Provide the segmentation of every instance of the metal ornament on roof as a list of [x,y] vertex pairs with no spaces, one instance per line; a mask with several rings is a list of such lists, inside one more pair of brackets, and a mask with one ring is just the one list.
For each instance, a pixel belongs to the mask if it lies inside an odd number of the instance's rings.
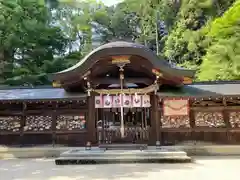
[[113,56],[112,59],[112,64],[116,64],[117,66],[122,67],[126,64],[129,64],[130,63],[129,56]]
[[52,84],[52,86],[56,88],[60,88],[61,87],[61,83],[58,81],[53,81]]
[[163,76],[163,74],[157,69],[152,69],[152,73],[157,77],[158,77],[158,78]]
[[91,94],[92,89],[91,88],[90,82],[87,82],[87,92],[89,97]]

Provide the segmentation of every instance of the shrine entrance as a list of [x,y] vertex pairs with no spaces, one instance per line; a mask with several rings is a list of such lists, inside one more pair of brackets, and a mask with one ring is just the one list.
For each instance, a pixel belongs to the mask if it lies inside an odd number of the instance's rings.
[[[93,95],[95,100],[95,108],[97,109],[96,120],[96,125],[98,141],[99,144],[126,143],[148,143],[149,138],[150,124],[150,107],[151,109],[150,97],[154,92],[156,93],[159,87],[158,80],[161,74],[158,72],[154,73],[147,71],[147,72],[151,78],[149,78],[149,82],[142,82],[143,78],[142,77],[132,78],[132,82],[129,84],[129,79],[130,75],[133,70],[131,62],[129,56],[120,56],[112,57],[111,64],[111,70],[105,72],[107,78],[106,79],[110,80],[108,76],[115,77],[114,84],[109,81],[102,81],[102,85],[100,82],[96,88],[88,88],[89,94],[90,96],[90,91]],[[144,74],[136,72],[141,76]],[[94,78],[99,79],[99,76]]]
[[121,113],[119,108],[110,108],[108,109],[97,109],[96,122],[98,137],[98,143],[101,144],[124,143],[148,143],[149,137],[149,132],[151,124],[150,119],[150,108],[124,108],[124,135],[122,138],[121,133]]
[[126,42],[119,41],[106,44],[101,46],[90,53],[74,66],[58,73],[54,74],[54,81],[65,89],[67,93],[74,95],[75,92],[86,92],[87,100],[87,111],[86,130],[87,128],[86,142],[91,142],[92,144],[103,143],[118,143],[122,142],[129,143],[140,143],[144,142],[153,145],[159,142],[160,119],[159,110],[159,103],[157,92],[165,85],[173,87],[179,87],[183,85],[184,81],[190,79],[194,76],[195,72],[187,70],[176,68],[166,62],[161,58],[142,45]]

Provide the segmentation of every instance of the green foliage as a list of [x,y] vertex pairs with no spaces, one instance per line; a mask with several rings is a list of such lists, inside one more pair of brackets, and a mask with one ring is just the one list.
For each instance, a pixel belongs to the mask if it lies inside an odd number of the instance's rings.
[[5,84],[32,84],[30,85],[38,84],[43,84],[49,81],[45,78],[41,77],[46,76],[46,72],[44,72],[42,68],[46,66],[48,61],[52,61],[54,56],[62,54],[62,51],[65,47],[65,39],[60,28],[50,26],[49,21],[49,13],[43,1],[29,0],[13,0],[9,1],[1,1],[0,6],[1,11],[0,20],[0,48],[1,60],[4,64],[1,75]]
[[235,0],[125,0],[113,7],[106,7],[104,4],[94,0],[28,0],[0,0],[0,83],[8,85],[27,85],[31,86],[50,83],[47,77],[49,73],[57,72],[67,68],[75,64],[93,49],[103,43],[115,40],[125,40],[138,42],[144,44],[154,51],[159,47],[160,54],[164,55],[166,59],[178,64],[183,67],[197,69],[199,73],[199,80],[232,79],[239,79],[239,52],[239,17],[239,1],[232,5]]
[[204,48],[201,43],[204,39],[204,34],[201,30],[207,23],[211,19],[219,14],[219,12],[215,10],[216,5],[220,1],[204,0],[183,0],[180,9],[178,13],[178,21],[166,40],[164,53],[166,57],[175,61],[178,63],[182,63],[185,61],[192,61],[197,64],[201,64],[201,58],[205,53]]
[[240,15],[240,2],[239,0],[221,17],[212,22],[210,30],[207,35],[211,38],[211,44],[207,50],[207,54],[203,58],[203,62],[201,66],[201,70],[199,74],[199,80],[227,80],[231,79],[235,80],[240,79],[240,27],[239,23]]

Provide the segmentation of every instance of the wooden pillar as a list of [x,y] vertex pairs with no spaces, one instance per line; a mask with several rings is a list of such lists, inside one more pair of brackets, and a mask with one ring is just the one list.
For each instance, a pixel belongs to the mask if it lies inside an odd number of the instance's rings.
[[226,109],[226,105],[222,112],[223,118],[226,128],[226,133],[225,131],[226,138],[224,143],[228,144],[231,143],[231,135],[232,137],[231,131],[229,131],[231,128],[230,118],[230,114],[229,110]]
[[226,98],[224,96],[223,101],[224,108],[222,112],[224,122],[227,130],[226,131],[226,142],[224,143],[231,143],[231,138],[232,140],[231,135],[232,137],[231,132],[231,131],[228,130],[232,127],[230,121],[230,113],[228,109],[227,111],[227,104],[228,106]]
[[222,112],[223,116],[223,117],[226,127],[227,128],[231,128],[231,125],[229,120],[230,118],[230,114],[229,110],[226,109],[226,106]]
[[190,107],[189,113],[190,127],[191,128],[195,128],[196,127],[195,120],[195,111]]
[[87,138],[86,142],[89,141],[93,144],[97,144],[97,131],[95,119],[95,108],[94,99],[94,95],[92,95],[87,98],[88,107],[87,124]]
[[150,112],[151,116],[149,117],[151,117],[150,122],[151,120],[150,136],[149,143],[151,145],[156,145],[156,141],[159,140],[160,140],[159,137],[160,121],[160,120],[158,116],[159,115],[158,110],[158,99],[156,95],[154,94],[150,96],[151,106]]
[[24,101],[23,103],[23,107],[21,117],[21,122],[20,126],[21,124],[20,137],[20,146],[24,146],[24,129],[26,122],[26,113],[27,105]]
[[54,148],[56,141],[56,128],[57,116],[57,112],[58,104],[55,105],[55,110],[52,111],[52,124],[51,128],[52,134],[52,145]]
[[162,125],[161,119],[163,116],[163,103],[161,103],[161,107],[158,107],[158,114],[159,128],[159,137],[160,145],[164,145],[164,137]]
[[191,138],[189,138],[193,141],[196,141],[196,137],[195,139],[196,135],[195,130],[196,126],[195,113],[195,112],[191,107],[190,105],[189,116],[190,123],[191,133],[190,131],[191,135]]

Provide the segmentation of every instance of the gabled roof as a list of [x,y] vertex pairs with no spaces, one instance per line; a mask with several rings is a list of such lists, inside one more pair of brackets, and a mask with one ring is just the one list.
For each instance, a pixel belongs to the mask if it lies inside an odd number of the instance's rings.
[[193,78],[195,74],[195,71],[193,70],[184,69],[175,67],[170,64],[161,57],[159,57],[152,51],[144,46],[139,44],[121,41],[116,41],[118,42],[112,42],[101,46],[92,51],[75,65],[63,71],[56,73],[52,75],[53,80],[59,80],[63,79],[68,76],[70,77],[76,73],[80,76],[86,73],[94,63],[95,63],[102,57],[110,56],[123,55],[135,55],[140,56],[146,59],[152,63],[153,67],[159,69],[161,72],[174,75],[175,76],[188,77]]

